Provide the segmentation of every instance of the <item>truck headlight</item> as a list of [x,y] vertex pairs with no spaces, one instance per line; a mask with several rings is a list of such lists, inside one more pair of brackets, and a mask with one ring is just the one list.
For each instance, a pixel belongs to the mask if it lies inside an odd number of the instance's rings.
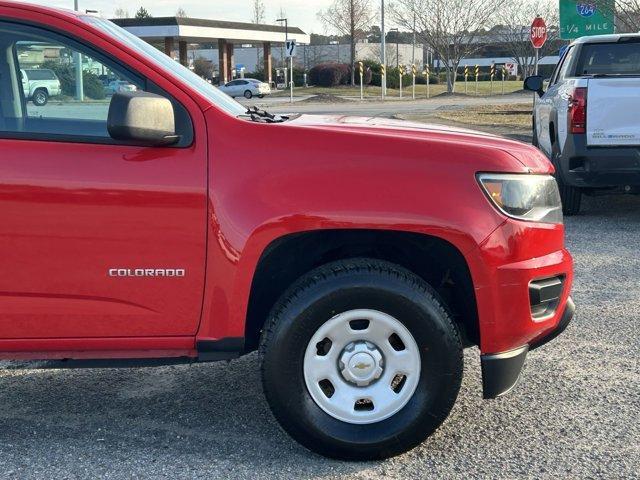
[[562,207],[557,182],[551,175],[482,173],[477,175],[480,185],[496,208],[506,215],[520,220],[550,223],[563,223]]

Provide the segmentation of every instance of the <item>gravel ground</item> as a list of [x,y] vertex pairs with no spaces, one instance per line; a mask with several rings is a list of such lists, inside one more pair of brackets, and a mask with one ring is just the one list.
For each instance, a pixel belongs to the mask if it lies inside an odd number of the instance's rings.
[[253,355],[228,363],[137,369],[62,370],[18,369],[5,362],[6,370],[0,370],[0,478],[8,478],[306,478],[538,478],[637,478],[640,470],[640,385],[638,313],[640,305],[638,238],[640,233],[640,198],[619,197],[587,200],[583,216],[567,219],[568,243],[577,261],[574,294],[578,310],[575,321],[563,336],[529,356],[521,383],[508,397],[492,401],[481,401],[480,369],[477,350],[467,350],[464,382],[454,412],[437,433],[418,448],[402,456],[376,463],[347,463],[324,459],[301,448],[281,431],[269,411],[260,387],[257,357]]

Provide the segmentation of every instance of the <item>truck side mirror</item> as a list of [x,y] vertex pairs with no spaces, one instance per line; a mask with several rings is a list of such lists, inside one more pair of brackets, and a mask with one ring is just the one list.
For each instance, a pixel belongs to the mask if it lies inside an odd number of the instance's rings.
[[539,75],[530,76],[525,79],[524,84],[524,89],[535,92],[541,97],[544,93],[543,82],[543,77]]
[[107,121],[107,129],[109,134],[113,139],[131,142],[148,146],[163,146],[175,144],[180,138],[176,133],[173,105],[168,99],[152,93],[141,91],[133,92],[118,92],[113,95],[110,103]]

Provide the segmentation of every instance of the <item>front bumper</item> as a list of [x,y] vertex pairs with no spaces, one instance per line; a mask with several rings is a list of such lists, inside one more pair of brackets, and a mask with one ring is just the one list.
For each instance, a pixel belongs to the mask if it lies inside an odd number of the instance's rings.
[[487,399],[496,398],[509,392],[517,383],[521,373],[527,353],[551,341],[563,332],[571,322],[574,316],[575,305],[569,296],[559,322],[554,329],[529,343],[518,348],[504,352],[493,354],[481,355],[481,362],[483,386],[483,398]]
[[558,166],[563,181],[569,185],[584,188],[619,188],[629,193],[638,193],[640,189],[640,147],[587,147],[586,142],[586,135],[569,135],[567,139]]
[[573,279],[573,261],[570,254],[564,247],[564,226],[560,224],[549,224],[508,219],[482,242],[475,254],[467,254],[474,282],[478,317],[484,398],[493,398],[509,391],[516,383],[528,351],[542,343],[544,338],[552,336],[556,330],[562,330],[571,319],[574,309],[570,296]]

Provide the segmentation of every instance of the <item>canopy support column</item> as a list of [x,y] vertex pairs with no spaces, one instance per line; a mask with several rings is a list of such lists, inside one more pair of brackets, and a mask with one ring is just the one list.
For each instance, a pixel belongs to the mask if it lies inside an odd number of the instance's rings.
[[188,66],[187,47],[187,42],[183,40],[179,40],[179,62],[184,66]]
[[227,78],[229,77],[228,63],[227,54],[228,56],[227,42],[223,39],[219,39],[218,42],[219,64],[219,84],[223,85],[228,82]]
[[263,45],[264,72],[265,81],[270,84],[272,83],[272,60],[271,43],[266,41]]

